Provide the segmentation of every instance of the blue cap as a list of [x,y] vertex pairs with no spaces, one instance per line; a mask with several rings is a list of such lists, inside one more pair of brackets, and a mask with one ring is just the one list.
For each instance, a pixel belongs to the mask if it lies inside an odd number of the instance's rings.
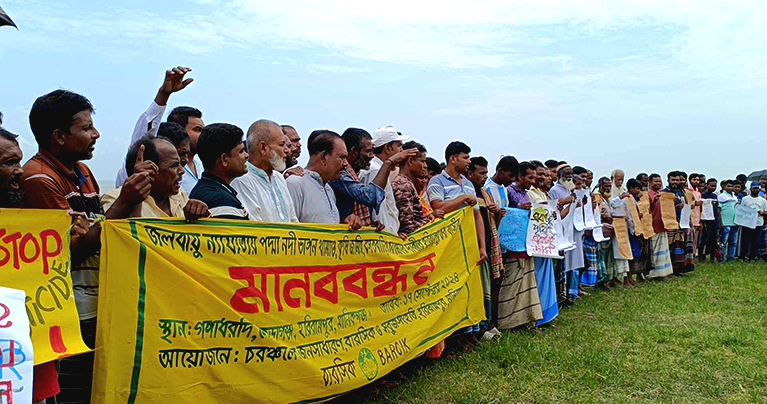
[[761,186],[760,182],[758,181],[752,181],[750,188],[760,188]]

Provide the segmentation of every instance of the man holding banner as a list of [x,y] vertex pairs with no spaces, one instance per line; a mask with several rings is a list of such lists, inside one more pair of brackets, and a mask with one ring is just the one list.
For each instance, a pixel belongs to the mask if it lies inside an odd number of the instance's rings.
[[[40,151],[26,163],[20,185],[25,194],[24,208],[73,210],[93,220],[104,215],[99,198],[99,187],[89,168],[80,161],[92,158],[96,142],[100,136],[93,124],[92,115],[94,109],[89,100],[81,95],[64,90],[57,90],[37,98],[30,112],[30,125]],[[98,303],[100,234],[100,226],[95,224],[72,244],[71,272],[83,340],[91,348],[95,346],[96,316]],[[59,379],[62,387],[58,403],[90,402],[93,367],[93,353],[87,353],[61,362]],[[133,207],[148,197],[150,187],[150,174],[145,172],[133,175],[127,180],[115,202],[105,214],[108,219],[126,218]]]

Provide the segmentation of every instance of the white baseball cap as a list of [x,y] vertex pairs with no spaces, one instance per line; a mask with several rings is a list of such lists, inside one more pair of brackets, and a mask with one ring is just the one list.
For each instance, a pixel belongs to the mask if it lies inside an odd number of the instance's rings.
[[392,142],[399,141],[401,142],[410,139],[410,136],[404,135],[399,134],[397,130],[391,125],[386,125],[376,130],[373,137],[372,143],[374,148],[382,146]]

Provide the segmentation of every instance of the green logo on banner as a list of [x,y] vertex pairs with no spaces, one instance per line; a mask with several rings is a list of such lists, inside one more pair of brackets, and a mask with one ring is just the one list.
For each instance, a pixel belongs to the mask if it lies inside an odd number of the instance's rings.
[[377,377],[378,373],[378,365],[373,353],[367,348],[362,348],[359,354],[359,365],[362,371],[365,375],[369,382]]

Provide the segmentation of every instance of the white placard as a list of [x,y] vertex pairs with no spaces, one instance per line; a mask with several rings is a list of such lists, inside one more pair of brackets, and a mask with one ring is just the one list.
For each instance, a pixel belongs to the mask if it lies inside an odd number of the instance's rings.
[[758,220],[758,211],[755,209],[740,204],[735,207],[735,224],[741,226],[746,227],[752,229],[756,228]]
[[[604,236],[602,227],[601,218],[600,206],[598,204],[594,209],[591,216],[595,219],[596,225],[593,229],[592,235],[595,241],[600,242],[610,240],[610,238]],[[588,209],[589,211],[592,209]]]
[[557,246],[557,227],[562,225],[558,223],[556,210],[545,204],[537,204],[532,206],[526,241],[527,254],[532,257],[555,258],[560,258]]
[[680,214],[680,228],[683,229],[689,229],[690,227],[691,213],[691,205],[689,204],[685,204]]
[[[584,208],[584,222],[586,229],[592,229],[600,225],[595,218],[595,211],[598,218],[600,215],[600,211],[591,209],[592,203],[591,195],[587,193],[587,202]],[[598,204],[597,207],[598,210]]]
[[33,396],[33,366],[34,362],[32,344],[30,336],[30,326],[25,305],[26,295],[24,291],[0,287],[0,357],[2,361],[0,368],[0,403],[31,404]]
[[714,199],[702,199],[702,205],[701,220],[715,220],[714,205],[713,207]]

